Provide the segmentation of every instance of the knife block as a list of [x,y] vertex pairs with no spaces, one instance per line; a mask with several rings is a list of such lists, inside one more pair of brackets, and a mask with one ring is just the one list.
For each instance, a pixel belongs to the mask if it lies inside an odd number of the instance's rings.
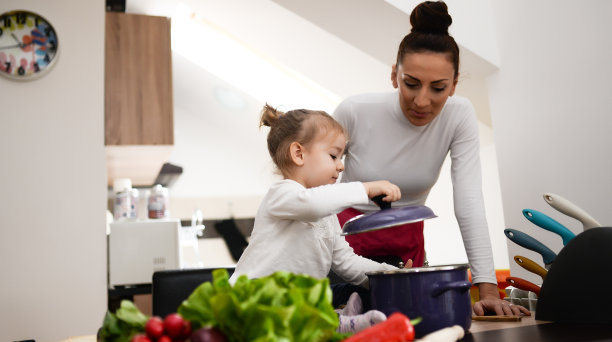
[[552,321],[562,323],[612,324],[612,297],[607,290],[612,282],[612,269],[609,265],[612,261],[612,227],[599,227],[587,230],[579,234],[568,243],[558,254],[542,284],[535,315],[536,320]]

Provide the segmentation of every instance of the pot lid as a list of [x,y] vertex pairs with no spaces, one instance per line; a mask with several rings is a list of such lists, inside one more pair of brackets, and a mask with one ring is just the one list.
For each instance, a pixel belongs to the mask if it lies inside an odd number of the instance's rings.
[[348,220],[343,226],[341,235],[349,235],[387,228],[409,223],[418,222],[423,220],[437,217],[429,207],[422,205],[391,208],[390,202],[383,202],[382,195],[371,198],[375,203],[381,207],[381,210],[371,213],[359,215]]
[[364,273],[368,276],[387,275],[420,273],[442,271],[449,271],[456,270],[469,269],[469,264],[456,264],[452,265],[426,266],[420,267],[404,268],[393,270],[378,271],[368,272]]

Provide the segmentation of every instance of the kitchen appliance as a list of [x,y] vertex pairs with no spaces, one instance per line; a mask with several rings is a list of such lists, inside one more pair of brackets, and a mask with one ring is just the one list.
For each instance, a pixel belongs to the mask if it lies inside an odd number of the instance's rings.
[[524,209],[522,212],[526,219],[538,226],[544,229],[552,232],[561,236],[564,247],[572,239],[576,236],[574,233],[557,221],[545,214],[536,210],[530,209]]
[[182,255],[180,241],[180,234],[181,224],[179,219],[158,219],[154,220],[132,221],[122,221],[110,223],[109,246],[109,286],[115,286],[145,284],[151,284],[153,272],[157,271],[181,268]]
[[573,203],[559,195],[551,193],[545,193],[543,196],[545,201],[552,207],[558,211],[566,215],[576,219],[580,221],[583,226],[583,230],[585,230],[596,227],[601,227],[601,224],[585,211]]
[[415,334],[417,338],[437,330],[459,324],[466,331],[470,328],[472,312],[469,290],[472,285],[468,279],[468,264],[460,265],[450,265],[400,269],[391,271],[368,272],[372,309],[376,309],[388,315],[394,312],[400,312],[411,318],[422,317],[422,321],[415,326]]

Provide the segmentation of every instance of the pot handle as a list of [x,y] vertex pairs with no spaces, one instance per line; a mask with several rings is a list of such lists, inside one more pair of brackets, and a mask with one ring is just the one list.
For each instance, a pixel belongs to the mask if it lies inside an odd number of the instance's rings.
[[391,207],[391,203],[389,202],[383,201],[383,198],[386,196],[384,195],[379,195],[372,198],[370,199],[374,202],[383,210],[390,209]]
[[464,292],[470,289],[472,286],[471,282],[467,281],[454,281],[452,282],[441,282],[434,284],[431,294],[433,297],[437,297],[447,291],[452,290],[456,290],[460,292]]

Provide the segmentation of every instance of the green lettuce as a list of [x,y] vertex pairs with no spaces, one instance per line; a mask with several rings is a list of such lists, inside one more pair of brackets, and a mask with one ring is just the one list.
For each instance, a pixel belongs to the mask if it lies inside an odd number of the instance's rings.
[[111,312],[107,312],[104,318],[102,327],[99,332],[101,341],[108,342],[129,342],[135,334],[144,332],[148,316],[144,315],[130,300],[122,300],[119,307],[114,314]]
[[277,272],[269,276],[256,279],[249,279],[244,275],[239,277],[233,287],[229,284],[229,276],[225,269],[213,270],[213,280],[202,284],[178,307],[178,313],[191,322],[193,329],[206,326],[217,326],[230,341],[253,341],[257,342],[276,341],[314,342],[319,341],[338,341],[347,336],[335,332],[339,323],[337,314],[332,305],[332,295],[328,278],[321,279],[285,272]]

